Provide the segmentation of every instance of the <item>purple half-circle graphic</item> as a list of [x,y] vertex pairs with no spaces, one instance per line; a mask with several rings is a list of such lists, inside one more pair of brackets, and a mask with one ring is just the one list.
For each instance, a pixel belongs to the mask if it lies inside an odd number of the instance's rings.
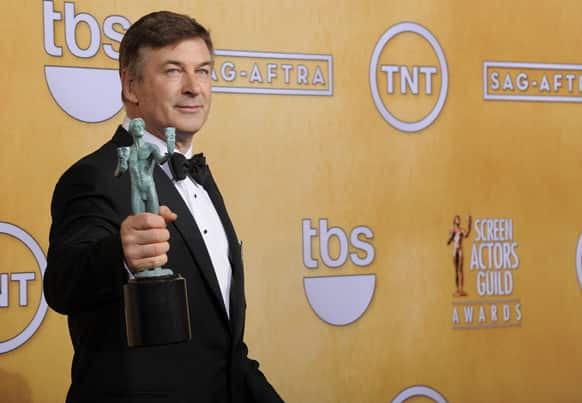
[[121,99],[121,85],[118,70],[114,69],[56,66],[45,66],[45,78],[52,96],[61,109],[74,118],[82,122],[93,123],[105,121],[116,115],[121,109],[123,105]]
[[581,233],[578,240],[576,254],[576,270],[579,284],[582,289],[582,233]]
[[407,388],[398,394],[392,401],[392,403],[403,403],[412,398],[417,397],[426,397],[432,399],[436,403],[447,403],[447,401],[443,395],[436,390],[428,386],[420,385],[416,385]]
[[366,311],[374,295],[376,274],[367,274],[365,275],[347,275],[316,277],[304,277],[304,287],[307,298],[310,305],[315,312],[321,319],[329,324],[337,326],[344,326],[352,323],[361,317]]

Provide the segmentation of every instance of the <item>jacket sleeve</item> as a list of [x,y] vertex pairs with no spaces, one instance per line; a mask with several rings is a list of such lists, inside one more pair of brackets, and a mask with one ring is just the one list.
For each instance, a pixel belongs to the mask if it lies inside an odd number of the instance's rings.
[[115,202],[115,179],[109,170],[103,170],[91,164],[80,162],[75,165],[64,174],[56,185],[51,206],[52,221],[44,283],[44,289],[47,302],[56,311],[65,314],[71,314],[91,310],[104,303],[121,298],[123,285],[128,279],[123,263],[123,255],[119,233],[120,217],[119,209]]

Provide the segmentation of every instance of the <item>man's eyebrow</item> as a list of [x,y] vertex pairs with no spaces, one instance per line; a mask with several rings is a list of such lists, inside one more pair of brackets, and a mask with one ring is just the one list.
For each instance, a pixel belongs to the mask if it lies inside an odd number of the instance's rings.
[[182,66],[183,64],[182,62],[174,60],[167,60],[161,65],[165,66],[170,64]]
[[202,67],[211,66],[213,65],[213,60],[208,60],[204,62],[202,62],[202,63],[198,65],[198,67]]
[[[164,62],[163,65],[164,66],[171,64],[173,65],[184,66],[184,63],[180,61],[174,60],[168,60]],[[208,60],[201,63],[196,66],[197,68],[200,67],[210,66],[214,63],[213,62],[212,60]]]

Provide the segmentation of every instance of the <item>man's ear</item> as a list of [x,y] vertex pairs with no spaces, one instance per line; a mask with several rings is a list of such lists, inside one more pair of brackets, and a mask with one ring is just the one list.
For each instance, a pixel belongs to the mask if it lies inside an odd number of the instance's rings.
[[137,78],[132,74],[131,74],[126,70],[124,70],[121,75],[122,92],[125,100],[133,104],[138,104],[138,99],[137,95],[135,91],[136,90]]

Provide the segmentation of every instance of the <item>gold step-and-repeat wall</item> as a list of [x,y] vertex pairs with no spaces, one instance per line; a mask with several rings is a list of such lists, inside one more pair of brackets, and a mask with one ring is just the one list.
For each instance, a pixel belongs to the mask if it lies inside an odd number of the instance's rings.
[[[48,241],[50,200],[56,180],[71,163],[109,139],[123,117],[117,69],[119,43],[129,24],[150,10],[169,9],[193,15],[211,29],[216,45],[213,110],[206,126],[195,138],[195,151],[203,151],[211,164],[245,248],[248,311],[246,338],[253,356],[286,401],[303,403],[436,401],[441,402],[582,402],[579,378],[582,371],[582,129],[582,3],[577,0],[532,1],[396,0],[386,2],[337,0],[287,1],[36,1],[2,0],[0,151],[0,402],[62,402],[68,386],[72,353],[65,318],[46,307],[41,286]],[[456,285],[456,272],[463,273],[463,287]]]

